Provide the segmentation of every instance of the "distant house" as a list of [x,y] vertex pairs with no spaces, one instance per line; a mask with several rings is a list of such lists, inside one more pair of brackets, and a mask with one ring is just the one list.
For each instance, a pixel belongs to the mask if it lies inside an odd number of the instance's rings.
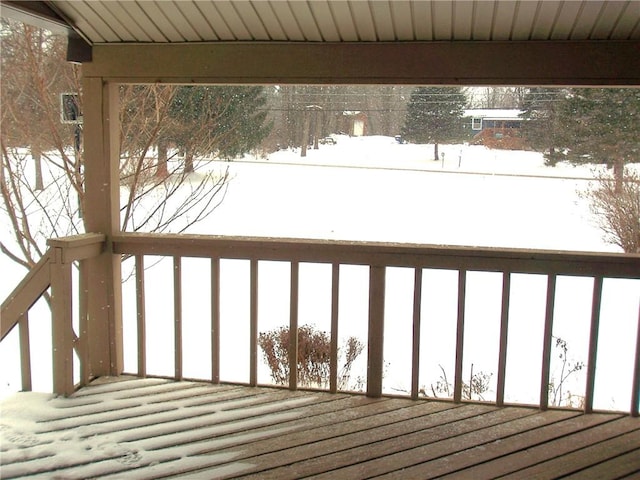
[[467,121],[465,124],[465,129],[469,129],[472,133],[473,137],[472,143],[486,146],[490,148],[517,149],[521,149],[525,147],[524,141],[520,134],[520,130],[523,119],[519,117],[523,112],[517,109],[471,109],[465,111],[464,116]]
[[366,113],[359,111],[344,111],[339,115],[338,122],[338,131],[343,132],[351,136],[363,136],[368,134],[368,119]]

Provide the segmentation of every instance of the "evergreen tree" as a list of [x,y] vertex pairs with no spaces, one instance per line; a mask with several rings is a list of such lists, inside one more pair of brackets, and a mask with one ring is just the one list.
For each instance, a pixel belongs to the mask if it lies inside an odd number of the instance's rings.
[[[67,38],[14,20],[3,19],[0,23],[0,41],[2,45],[0,87],[0,223],[6,224],[13,241],[0,241],[0,251],[10,259],[27,268],[34,266],[45,251],[47,238],[78,234],[84,232],[86,219],[82,214],[85,199],[84,160],[81,125],[63,122],[61,116],[61,94],[77,94],[77,113],[83,113],[82,67],[65,61]],[[175,123],[167,111],[176,87],[172,85],[121,85],[119,90],[121,111],[120,160],[120,184],[128,190],[128,197],[121,200],[121,229],[125,231],[182,232],[211,213],[216,207],[226,188],[228,177],[227,172],[195,178],[179,173],[185,169],[176,161],[169,172],[166,157],[157,164],[164,162],[162,174],[155,176],[152,147],[166,142]],[[263,132],[264,124],[240,127],[221,114],[216,117],[234,133],[248,130],[251,134],[241,145],[241,149],[252,147]],[[202,132],[187,122],[184,128],[191,128],[193,139],[203,139]],[[242,100],[244,95],[238,95],[224,113],[230,113]],[[236,153],[234,143],[229,143],[220,150],[229,155]],[[246,115],[258,117],[262,114],[248,106]],[[35,167],[35,179],[31,179],[32,161]],[[189,188],[185,196],[181,187],[188,184]],[[180,195],[180,202],[169,202]],[[23,148],[29,148],[31,155],[25,153]],[[255,97],[253,105],[260,105]],[[204,126],[212,132],[212,125]]]
[[574,163],[603,163],[613,168],[613,177],[602,173],[597,175],[595,183],[585,195],[608,241],[621,247],[625,252],[637,253],[640,245],[639,231],[640,192],[637,175],[625,170],[625,164],[640,161],[640,90],[632,88],[604,89],[594,89],[584,88],[570,90],[562,101],[558,103],[557,113],[559,121],[559,141],[566,159]]
[[616,178],[620,178],[625,163],[636,162],[640,159],[640,90],[632,88],[602,89],[581,88],[569,90],[557,107],[559,146],[566,150],[565,158],[574,163],[603,163],[613,167]]
[[438,144],[459,138],[462,130],[462,119],[466,102],[466,98],[461,87],[418,87],[412,93],[407,109],[404,127],[402,133],[407,140],[420,143],[434,143],[434,160],[438,160]]
[[560,137],[561,129],[557,112],[557,104],[567,92],[556,88],[545,88],[535,87],[529,89],[524,96],[522,107],[523,112],[520,116],[523,120],[521,130],[523,136],[530,147],[538,151],[546,152],[545,159],[547,164],[554,165],[561,158],[562,154],[556,151],[556,147],[561,144]]
[[193,155],[205,155],[213,153],[222,158],[231,159],[245,153],[258,146],[271,130],[271,123],[265,123],[267,112],[265,108],[267,98],[263,87],[231,86],[182,86],[175,91],[170,108],[170,115],[174,122],[171,135],[172,140],[185,154],[185,169],[189,171],[193,170]]

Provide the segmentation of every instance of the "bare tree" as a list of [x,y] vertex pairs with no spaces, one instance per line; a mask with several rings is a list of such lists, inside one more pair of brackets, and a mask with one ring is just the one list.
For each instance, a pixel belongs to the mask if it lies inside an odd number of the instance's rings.
[[482,87],[480,88],[467,88],[466,92],[470,100],[470,105],[474,108],[497,109],[504,109],[521,108],[526,90],[524,87]]
[[[65,59],[66,40],[34,27],[2,20],[2,50],[0,154],[1,158],[0,189],[3,215],[7,216],[13,241],[0,243],[3,253],[26,268],[32,267],[42,255],[47,238],[85,232],[82,215],[84,200],[84,165],[81,122],[65,123],[61,121],[61,93],[71,94],[75,99],[78,118],[82,115],[81,66],[67,63]],[[174,146],[180,123],[175,117],[176,86],[152,85],[127,85],[120,88],[121,122],[121,185],[126,197],[121,208],[122,229],[129,231],[162,232],[182,232],[211,213],[224,197],[229,179],[228,168],[220,167],[216,171],[209,166],[211,158],[222,151],[226,157],[245,151],[266,135],[268,126],[260,123],[266,114],[242,110],[248,99],[256,106],[261,101],[259,87],[228,89],[215,99],[216,115],[206,111],[208,123],[191,123],[189,133],[197,152],[207,158],[187,158]],[[43,175],[34,175],[34,164],[31,153],[42,158]],[[242,137],[247,127],[252,129],[250,137]],[[193,168],[184,168],[188,161]]]
[[[60,92],[79,91],[80,78],[78,67],[64,62],[65,41],[42,30],[18,23],[3,21],[1,30],[2,40],[2,74],[0,78],[0,107],[2,122],[0,133],[1,166],[0,185],[4,211],[10,223],[16,246],[12,248],[0,241],[0,250],[10,258],[27,268],[33,266],[41,256],[47,236],[58,236],[77,233],[79,206],[83,199],[83,194],[80,163],[73,149],[75,126],[60,122]],[[53,211],[48,208],[53,200],[59,200],[60,209]],[[48,173],[50,184],[44,186],[43,167]],[[44,152],[56,151],[55,157]]]
[[614,178],[608,171],[599,173],[591,186],[583,195],[589,202],[591,210],[604,234],[606,241],[621,248],[625,253],[640,253],[640,174],[627,167],[622,170],[622,177]]

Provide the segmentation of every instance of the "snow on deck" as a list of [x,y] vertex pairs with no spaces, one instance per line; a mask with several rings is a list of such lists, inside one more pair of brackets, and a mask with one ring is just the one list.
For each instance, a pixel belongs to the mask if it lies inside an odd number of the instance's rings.
[[503,474],[519,478],[552,478],[571,473],[583,478],[617,478],[640,470],[640,419],[613,413],[584,415],[579,412],[495,406],[392,398],[370,399],[360,395],[335,394],[151,379],[120,378],[97,381],[66,399],[38,393],[19,393],[3,401],[0,420],[0,478],[58,478],[62,479],[117,478],[299,478],[317,474],[318,478],[427,478],[447,474],[464,478],[487,478]]

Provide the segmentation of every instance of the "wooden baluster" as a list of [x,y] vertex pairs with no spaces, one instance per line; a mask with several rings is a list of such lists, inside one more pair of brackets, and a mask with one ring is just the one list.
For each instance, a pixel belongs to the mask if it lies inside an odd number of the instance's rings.
[[212,258],[211,261],[211,359],[212,381],[215,384],[219,384],[220,380],[220,258]]
[[370,266],[369,295],[368,349],[367,388],[367,396],[375,398],[381,397],[382,393],[383,359],[384,316],[385,296],[385,280],[386,268],[383,266]]
[[54,248],[50,267],[51,291],[52,331],[53,353],[53,387],[54,393],[67,396],[73,393],[74,389],[73,374],[73,350],[72,299],[71,293],[72,287],[71,263],[63,263],[63,248]]
[[507,357],[508,345],[508,331],[511,281],[511,272],[503,272],[502,292],[501,315],[498,367],[497,378],[496,405],[500,406],[504,405],[505,390]]
[[176,257],[173,257],[174,304],[174,355],[175,353],[174,368],[175,372],[174,375],[175,379],[180,380],[183,378],[182,367],[183,362],[182,343],[182,292],[181,257]]
[[548,278],[545,315],[545,323],[543,337],[543,347],[541,373],[540,392],[540,398],[539,405],[541,410],[547,410],[549,401],[550,364],[551,360],[552,340],[555,298],[556,286],[556,282],[557,278],[555,274],[549,274]]
[[22,391],[32,391],[31,366],[30,342],[29,335],[29,317],[28,310],[21,315],[18,323],[21,363],[21,375]]
[[336,393],[338,388],[338,345],[339,311],[339,277],[340,265],[335,262],[332,266],[332,280],[331,327],[330,378],[330,392]]
[[249,383],[252,387],[257,385],[258,348],[258,261],[255,259],[251,259],[250,264],[250,376]]
[[455,403],[460,403],[462,399],[462,384],[464,338],[465,311],[466,293],[466,270],[459,270],[458,289],[458,309],[457,320],[456,343],[455,375],[454,378],[454,395],[453,399]]
[[89,352],[87,346],[88,332],[90,327],[88,320],[88,266],[86,261],[79,261],[79,268],[78,285],[79,293],[78,297],[79,307],[79,319],[78,346],[80,362],[80,376],[82,385],[87,385],[92,375]]
[[412,377],[411,396],[414,400],[418,398],[419,394],[419,374],[420,352],[421,328],[421,310],[422,288],[422,268],[414,268],[414,289],[413,312],[413,333],[412,356]]
[[640,411],[640,305],[639,307],[636,342],[635,353],[634,373],[633,374],[632,387],[631,402],[630,415],[637,418],[640,414],[639,409]]
[[299,302],[299,262],[291,261],[290,286],[290,311],[288,356],[289,368],[289,386],[290,390],[297,390],[298,378],[297,364],[299,343],[298,340],[298,324]]
[[144,255],[135,255],[136,286],[136,303],[137,335],[138,357],[138,376],[145,378],[147,374],[146,363],[146,321],[145,298],[145,284]]
[[600,312],[602,294],[603,276],[596,276],[594,282],[592,304],[592,309],[587,368],[584,412],[590,414],[593,410],[593,405],[595,382],[596,367],[597,361],[597,347],[599,330]]

